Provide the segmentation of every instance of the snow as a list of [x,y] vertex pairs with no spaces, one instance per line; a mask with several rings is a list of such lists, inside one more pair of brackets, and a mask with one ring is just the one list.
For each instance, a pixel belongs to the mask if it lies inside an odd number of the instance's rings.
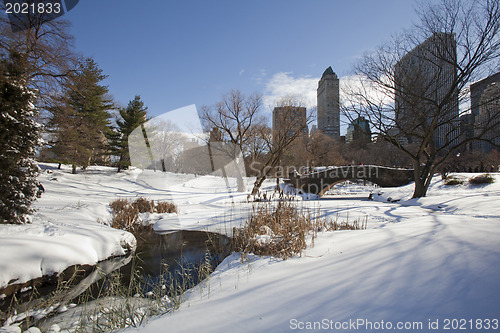
[[[104,187],[112,184],[95,185],[89,185],[89,174],[82,174],[72,175],[69,167],[62,170],[51,170],[55,165],[40,165],[44,170],[39,179],[46,191],[38,201],[32,206],[37,210],[31,217],[32,223],[21,225],[0,225],[0,288],[11,284],[23,283],[35,278],[60,272],[73,264],[94,264],[109,257],[124,255],[130,249],[134,249],[136,241],[132,234],[111,228],[98,222],[98,219],[109,218],[109,213],[107,205],[111,199],[105,197]],[[104,174],[95,177],[96,182],[103,181],[112,175],[110,170],[98,170]]]
[[[500,277],[500,211],[498,207],[500,196],[500,176],[496,174],[497,183],[480,186],[444,186],[439,177],[435,177],[427,198],[411,199],[413,186],[389,189],[375,189],[374,201],[345,198],[338,200],[324,198],[319,201],[322,211],[331,216],[349,213],[352,218],[368,216],[368,230],[327,232],[320,234],[313,247],[306,250],[303,256],[284,261],[269,257],[250,256],[243,263],[239,254],[233,254],[222,263],[205,284],[191,290],[179,310],[155,320],[139,329],[140,333],[157,332],[167,329],[174,332],[280,332],[303,329],[332,329],[345,327],[345,331],[369,332],[381,327],[378,331],[397,330],[398,325],[413,327],[409,331],[435,332],[435,325],[442,330],[447,320],[466,320],[469,325],[477,320],[498,320],[500,309],[500,289],[497,282]],[[386,202],[388,197],[400,200],[395,203]]]
[[[139,328],[127,331],[154,332],[282,332],[309,328],[338,330],[343,324],[346,332],[397,331],[396,324],[423,324],[405,331],[422,332],[444,331],[445,319],[500,320],[500,289],[497,284],[500,277],[500,174],[495,174],[496,182],[488,185],[471,185],[445,186],[439,176],[434,178],[427,197],[411,200],[413,184],[397,188],[378,188],[357,186],[354,191],[344,188],[337,194],[320,198],[295,197],[300,208],[320,209],[322,216],[343,220],[368,219],[367,230],[322,232],[301,256],[285,260],[248,254],[243,261],[239,253],[232,254],[223,261],[209,279],[187,292],[179,310],[151,320]],[[178,204],[178,214],[154,214],[142,217],[158,231],[167,231],[180,229],[213,231],[230,234],[233,227],[241,225],[255,204],[247,202],[246,193],[235,193],[236,179],[229,178],[229,188],[225,181],[215,176],[182,175],[134,169],[118,174],[111,168],[93,167],[83,174],[71,175],[69,168],[55,170],[54,165],[45,165],[52,173],[44,172],[41,179],[46,191],[36,205],[37,211],[33,216],[33,224],[20,226],[1,226],[0,279],[4,284],[13,278],[27,279],[43,272],[58,271],[65,265],[81,262],[91,263],[124,252],[123,244],[133,244],[130,234],[109,228],[105,224],[111,218],[107,204],[117,198],[133,198],[141,196],[156,200],[169,200]],[[264,244],[270,235],[264,230],[257,240]],[[383,322],[393,324],[393,329],[375,329]],[[271,192],[275,181],[265,182],[264,187]],[[253,179],[247,178],[247,189],[251,189]],[[369,191],[373,191],[373,201],[367,200]],[[437,320],[438,330],[428,326]]]

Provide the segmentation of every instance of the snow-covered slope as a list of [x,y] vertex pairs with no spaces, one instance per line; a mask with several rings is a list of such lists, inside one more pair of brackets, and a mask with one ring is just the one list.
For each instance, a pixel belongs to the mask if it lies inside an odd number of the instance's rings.
[[[500,175],[496,174],[496,183],[488,185],[444,186],[440,178],[435,178],[426,198],[411,199],[413,186],[375,189],[373,202],[359,195],[339,195],[297,202],[298,206],[319,209],[323,215],[331,218],[368,220],[368,230],[327,232],[319,234],[312,247],[301,256],[284,261],[273,258],[250,256],[242,263],[238,254],[228,257],[206,282],[189,291],[180,310],[156,319],[139,329],[144,332],[283,332],[310,328],[314,330],[326,329],[357,332],[398,331],[401,324],[406,332],[437,332],[460,325],[470,332],[480,331],[474,326],[480,322],[492,332],[500,317],[500,240]],[[230,233],[233,226],[241,225],[253,205],[246,202],[246,193],[235,193],[235,179],[224,180],[213,176],[200,177],[148,171],[132,170],[118,174],[111,168],[90,168],[87,172],[72,176],[69,169],[56,170],[54,165],[44,165],[52,171],[44,172],[40,178],[47,191],[35,205],[37,209],[31,225],[15,226],[0,226],[0,281],[4,284],[15,278],[21,281],[76,263],[94,263],[109,256],[123,253],[125,244],[134,245],[131,235],[105,226],[97,221],[105,222],[111,218],[107,204],[116,198],[144,196],[156,200],[174,201],[179,206],[179,214],[153,215],[156,230],[196,229]],[[275,182],[269,181],[264,185],[270,190]],[[249,189],[253,179],[246,179]]]
[[72,175],[68,167],[58,171],[54,165],[40,165],[44,171],[39,178],[45,189],[45,193],[32,206],[37,210],[31,217],[32,223],[23,225],[0,225],[0,288],[11,284],[23,283],[32,279],[62,271],[69,266],[76,264],[94,264],[109,257],[123,255],[129,250],[135,248],[135,238],[131,233],[113,229],[97,221],[107,219],[110,215],[107,205],[116,195],[117,189],[113,187],[120,182],[111,168],[92,168],[86,173]]
[[[498,329],[500,312],[500,289],[497,284],[500,277],[500,178],[498,174],[496,184],[479,186],[444,186],[439,178],[435,179],[427,198],[411,199],[412,186],[394,189],[380,189],[383,194],[375,197],[381,201],[339,200],[322,199],[319,204],[327,214],[348,214],[352,217],[368,215],[368,230],[328,232],[320,235],[313,248],[307,250],[302,257],[284,261],[268,258],[253,257],[243,264],[237,254],[226,259],[206,284],[193,290],[179,311],[160,318],[140,329],[141,332],[283,332],[304,329],[362,332],[388,331],[433,332],[462,327],[468,332],[477,332],[476,324]],[[401,200],[395,203],[385,201],[388,196]]]
[[[239,225],[248,212],[245,207],[235,209],[235,205],[246,202],[246,193],[234,193],[236,179],[229,179],[226,183],[222,178],[211,176],[201,177],[193,175],[166,173],[135,169],[117,173],[115,168],[93,166],[84,171],[79,170],[77,174],[71,174],[71,167],[67,165],[58,170],[57,164],[42,164],[39,179],[45,190],[41,198],[34,203],[33,207],[36,211],[31,217],[32,223],[24,225],[0,225],[0,288],[13,284],[23,283],[35,278],[59,272],[74,264],[94,264],[109,257],[123,255],[127,250],[135,247],[135,239],[132,234],[106,226],[111,219],[109,203],[118,198],[136,198],[142,196],[150,199],[172,201],[178,206],[179,214],[153,214],[151,222],[156,222],[155,229],[159,231],[185,229],[198,229],[229,233],[232,229],[227,222]],[[247,179],[249,187],[253,180]]]

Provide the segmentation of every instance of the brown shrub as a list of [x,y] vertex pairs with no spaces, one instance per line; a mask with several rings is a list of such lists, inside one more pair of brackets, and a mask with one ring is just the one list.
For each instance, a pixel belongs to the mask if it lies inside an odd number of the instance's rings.
[[143,197],[139,197],[134,201],[132,205],[138,209],[139,213],[153,213],[154,211],[154,202],[153,200],[149,201],[149,200]]
[[313,241],[318,231],[346,230],[358,230],[366,228],[366,221],[359,224],[358,220],[350,224],[348,221],[339,223],[338,222],[319,218],[312,216],[309,210],[298,210],[292,202],[288,201],[280,201],[274,208],[271,203],[264,204],[255,208],[252,214],[246,222],[244,228],[236,229],[233,236],[233,250],[240,252],[244,255],[249,253],[253,253],[259,255],[269,255],[285,259],[297,254],[301,255],[302,251],[307,248],[307,239],[310,234]]
[[177,208],[175,204],[168,202],[165,201],[161,202],[157,202],[156,206],[155,207],[155,211],[158,213],[177,213]]
[[122,210],[131,203],[128,200],[124,199],[117,199],[115,200],[109,204],[109,205],[113,212],[117,212]]
[[469,179],[469,183],[474,184],[490,184],[495,182],[495,178],[491,175],[489,174],[482,174]]
[[447,176],[444,181],[444,185],[451,186],[458,185],[463,185],[466,179],[455,177],[457,176]]
[[113,201],[109,205],[112,210],[112,217],[111,226],[117,229],[121,229],[134,232],[140,230],[144,227],[141,220],[139,218],[139,213],[151,213],[155,212],[160,213],[168,213],[177,212],[177,208],[173,203],[165,202],[159,202],[155,207],[154,201],[141,197],[132,202],[132,201],[125,199],[118,199]]
[[113,211],[112,226],[113,228],[126,230],[131,231],[137,228],[139,220],[139,212],[137,208],[132,205],[128,204],[129,205],[122,206],[118,211]]

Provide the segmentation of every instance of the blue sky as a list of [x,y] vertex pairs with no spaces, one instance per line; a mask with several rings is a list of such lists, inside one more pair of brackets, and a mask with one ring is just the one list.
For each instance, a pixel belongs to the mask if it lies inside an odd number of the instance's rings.
[[222,95],[233,89],[239,89],[247,95],[258,91],[265,96],[266,109],[275,97],[289,92],[302,94],[308,105],[313,105],[317,80],[329,65],[341,77],[348,76],[357,58],[406,28],[416,19],[414,8],[417,2],[408,0],[313,0],[183,1],[81,0],[78,5],[65,16],[73,24],[72,31],[78,52],[95,59],[108,77],[106,83],[118,104],[125,105],[137,94],[141,95],[153,116],[191,104],[210,105],[220,100]]

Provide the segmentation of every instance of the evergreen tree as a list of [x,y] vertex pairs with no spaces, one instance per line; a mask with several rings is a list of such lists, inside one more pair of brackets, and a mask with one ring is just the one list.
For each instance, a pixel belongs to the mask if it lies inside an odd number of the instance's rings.
[[36,177],[38,172],[38,167],[33,159],[38,141],[38,126],[34,119],[36,112],[34,105],[35,93],[26,87],[26,58],[14,53],[10,58],[0,60],[0,223],[22,223],[26,222],[24,215],[31,212],[30,207],[38,193]]
[[109,120],[111,116],[110,112],[114,107],[112,100],[108,95],[108,87],[100,84],[107,76],[102,73],[93,59],[87,58],[80,66],[79,70],[75,73],[70,75],[64,86],[64,93],[56,102],[52,109],[53,117],[51,123],[55,128],[56,141],[51,150],[56,160],[62,163],[71,163],[73,167],[74,174],[77,166],[87,167],[91,163],[106,163],[109,157],[109,140],[112,134]]
[[119,118],[116,122],[118,127],[116,133],[116,142],[115,146],[116,152],[119,157],[118,166],[118,173],[123,169],[127,169],[131,165],[128,144],[128,138],[132,131],[147,121],[147,108],[141,100],[139,95],[136,95],[134,99],[129,102],[127,107],[119,110],[121,121]]

